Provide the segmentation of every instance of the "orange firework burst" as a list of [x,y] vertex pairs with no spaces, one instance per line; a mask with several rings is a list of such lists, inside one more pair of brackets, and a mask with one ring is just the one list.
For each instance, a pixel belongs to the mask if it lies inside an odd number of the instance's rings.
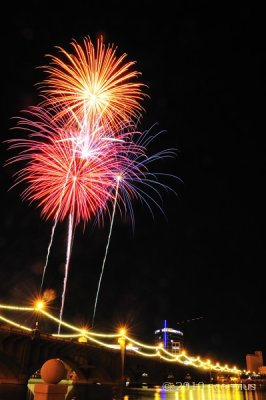
[[142,93],[143,84],[136,81],[140,73],[131,69],[135,62],[124,62],[126,53],[119,57],[116,54],[116,48],[112,45],[105,45],[101,36],[97,41],[97,47],[95,47],[90,39],[85,37],[82,46],[75,41],[70,42],[74,51],[72,54],[60,47],[58,47],[63,56],[63,59],[52,55],[48,55],[51,59],[51,64],[43,68],[48,73],[48,77],[41,85],[41,92],[45,97],[43,104],[50,107],[62,107],[62,111],[58,116],[59,119],[67,113],[73,111],[78,118],[87,115],[88,119],[113,131],[119,130],[121,124],[125,124],[133,119],[138,119],[143,109],[139,102],[146,96]]

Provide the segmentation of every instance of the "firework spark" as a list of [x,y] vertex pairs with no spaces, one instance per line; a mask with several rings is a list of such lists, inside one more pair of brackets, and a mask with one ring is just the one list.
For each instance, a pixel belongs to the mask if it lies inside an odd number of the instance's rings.
[[118,175],[116,179],[117,179],[117,183],[116,188],[112,214],[109,232],[106,247],[104,256],[100,275],[97,288],[95,300],[93,312],[92,323],[92,328],[94,325],[96,311],[98,300],[100,289],[102,279],[104,271],[106,261],[110,243],[113,227],[114,219],[116,210],[118,193],[119,187],[119,183],[121,179],[121,175]]
[[73,53],[68,53],[65,49],[58,47],[63,59],[49,54],[51,61],[49,65],[42,68],[48,73],[48,78],[40,84],[41,93],[46,96],[43,105],[50,107],[62,107],[61,112],[57,114],[57,118],[60,118],[70,111],[74,111],[78,118],[83,117],[85,111],[90,121],[110,130],[115,131],[119,130],[123,124],[130,122],[133,118],[138,120],[143,109],[140,103],[145,96],[142,91],[144,85],[136,80],[141,73],[132,69],[135,63],[135,61],[125,62],[126,54],[119,56],[116,55],[117,48],[110,44],[105,45],[102,37],[98,38],[96,47],[89,38],[85,37],[83,42],[83,46],[74,41],[71,42]]
[[119,190],[117,196],[117,205],[121,216],[129,215],[131,222],[134,230],[135,220],[133,206],[133,202],[137,201],[146,206],[153,216],[153,209],[158,208],[164,214],[162,206],[162,191],[167,191],[176,194],[174,190],[164,181],[175,180],[179,180],[177,177],[167,173],[155,172],[154,167],[158,162],[168,159],[175,158],[176,154],[176,149],[172,148],[167,148],[149,155],[150,151],[149,146],[161,137],[164,131],[157,131],[156,124],[142,133],[136,131],[131,133],[125,140],[127,145],[123,147],[123,153],[120,157],[118,167],[117,176],[119,176]]
[[58,327],[58,334],[60,334],[61,327],[61,323],[63,316],[64,307],[66,294],[67,284],[69,269],[71,255],[73,240],[73,219],[71,214],[69,215],[68,234],[67,250],[66,257],[65,268],[65,272],[63,286],[63,290],[61,299],[61,303],[59,321],[60,321]]

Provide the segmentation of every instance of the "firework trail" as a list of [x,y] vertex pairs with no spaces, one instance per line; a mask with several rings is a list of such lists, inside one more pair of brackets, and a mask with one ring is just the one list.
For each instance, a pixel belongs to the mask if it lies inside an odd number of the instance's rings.
[[58,330],[58,334],[60,334],[62,317],[63,317],[63,314],[65,299],[67,284],[69,268],[71,253],[72,246],[73,242],[73,218],[71,214],[69,215],[68,236],[67,251],[66,255],[65,272],[63,284],[63,289],[61,301],[61,306],[60,310]]
[[78,118],[83,117],[85,111],[89,120],[94,123],[97,123],[105,129],[110,129],[115,132],[121,129],[124,124],[139,118],[143,109],[140,103],[145,97],[142,91],[144,85],[136,80],[141,73],[131,69],[135,65],[135,61],[125,62],[126,54],[119,56],[116,55],[117,48],[109,44],[104,44],[102,37],[98,38],[96,47],[89,38],[85,37],[82,46],[75,41],[71,42],[72,50],[72,54],[60,47],[57,47],[63,59],[49,54],[50,60],[50,64],[41,68],[49,75],[40,85],[40,91],[45,97],[43,102],[44,106],[49,108],[60,107],[61,111],[57,114],[56,118],[63,118],[67,112],[73,111]]
[[166,176],[164,177],[179,179],[169,174],[151,173],[148,168],[152,163],[165,159],[175,157],[175,149],[166,149],[148,156],[147,152],[149,145],[159,137],[163,133],[162,131],[152,134],[153,127],[143,133],[137,132],[133,132],[130,136],[125,139],[126,144],[123,148],[123,152],[120,156],[118,165],[119,167],[116,177],[116,187],[110,226],[107,243],[101,269],[94,306],[92,321],[92,327],[94,327],[95,318],[101,283],[104,271],[112,233],[115,214],[118,208],[121,215],[125,214],[130,214],[133,231],[135,223],[132,202],[138,200],[147,206],[153,216],[151,204],[157,207],[164,214],[160,203],[162,199],[160,192],[161,189],[175,193],[169,186],[160,182],[158,177]]
[[47,250],[44,267],[43,266],[43,271],[42,276],[40,288],[40,297],[42,294],[44,281],[48,264],[49,259],[50,255],[50,252],[54,237],[56,227],[57,223],[57,217],[52,227],[52,229],[50,239]]
[[119,186],[119,183],[121,179],[121,175],[118,175],[116,179],[117,179],[114,202],[113,204],[113,208],[110,226],[107,243],[103,260],[102,265],[100,276],[97,288],[96,296],[95,301],[93,314],[92,321],[92,328],[94,327],[94,323],[98,299],[101,283],[106,261],[109,248],[110,241],[112,233],[113,226],[115,213],[116,209]]
[[53,242],[55,231],[58,221],[59,214],[61,207],[62,200],[64,195],[67,182],[71,167],[73,160],[74,159],[71,159],[68,172],[67,172],[66,176],[65,183],[63,186],[58,208],[55,217],[55,221],[53,225],[49,243],[48,246],[45,263],[43,270],[42,278],[40,288],[40,295],[41,295],[43,287],[44,280],[49,259],[51,247]]

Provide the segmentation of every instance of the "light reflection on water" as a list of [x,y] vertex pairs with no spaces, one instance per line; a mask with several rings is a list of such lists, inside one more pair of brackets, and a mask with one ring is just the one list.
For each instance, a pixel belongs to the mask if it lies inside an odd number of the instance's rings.
[[[116,400],[266,400],[266,387],[263,389],[257,388],[257,390],[246,390],[244,386],[240,389],[238,385],[196,385],[194,386],[176,386],[168,390],[158,388],[156,389],[126,389],[126,394],[122,395],[123,396],[114,394],[113,397]],[[24,388],[20,385],[0,385],[0,400],[33,400],[33,385],[29,385],[30,387],[28,391],[26,385]],[[68,388],[68,393],[66,396],[66,400],[71,400],[75,397],[75,400],[97,400],[89,395],[88,396],[87,385],[81,386],[77,392],[73,393],[72,390],[73,388],[71,384]],[[101,395],[96,398],[102,400],[110,400],[110,395],[104,396]]]
[[247,390],[247,388],[236,385],[196,385],[188,387],[182,386],[167,390],[163,389],[152,390],[152,389],[129,390],[127,394],[123,398],[123,400],[266,400],[266,391],[261,390],[260,388],[256,390],[252,389]]

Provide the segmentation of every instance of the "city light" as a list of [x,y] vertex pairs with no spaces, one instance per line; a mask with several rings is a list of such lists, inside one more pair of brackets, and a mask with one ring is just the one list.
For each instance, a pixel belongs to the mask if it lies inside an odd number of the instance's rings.
[[45,304],[43,300],[37,300],[35,303],[35,310],[39,311],[40,310],[44,308],[45,306]]
[[[223,367],[217,362],[213,362],[209,359],[204,360],[199,356],[196,357],[187,355],[187,352],[183,350],[181,353],[177,354],[172,353],[165,349],[162,342],[161,342],[156,345],[151,345],[138,341],[127,335],[127,331],[125,327],[120,328],[117,333],[108,334],[90,331],[86,329],[77,327],[62,320],[60,325],[72,331],[72,333],[56,334],[52,332],[51,336],[66,339],[76,339],[79,344],[90,342],[99,346],[119,351],[124,346],[140,356],[150,358],[158,358],[171,363],[176,363],[184,365],[189,365],[199,369],[222,372],[226,372],[234,375],[238,375],[242,373],[250,373],[250,371],[241,370],[234,366],[231,369],[226,363]],[[40,314],[57,323],[60,320],[48,312],[44,310],[44,303],[40,301],[35,304],[35,307],[23,307],[0,304],[0,310],[13,311],[34,312],[37,310]],[[32,328],[23,325],[0,314],[0,319],[8,324],[25,331],[32,332]]]
[[120,328],[119,333],[120,335],[125,336],[127,332],[125,328]]

